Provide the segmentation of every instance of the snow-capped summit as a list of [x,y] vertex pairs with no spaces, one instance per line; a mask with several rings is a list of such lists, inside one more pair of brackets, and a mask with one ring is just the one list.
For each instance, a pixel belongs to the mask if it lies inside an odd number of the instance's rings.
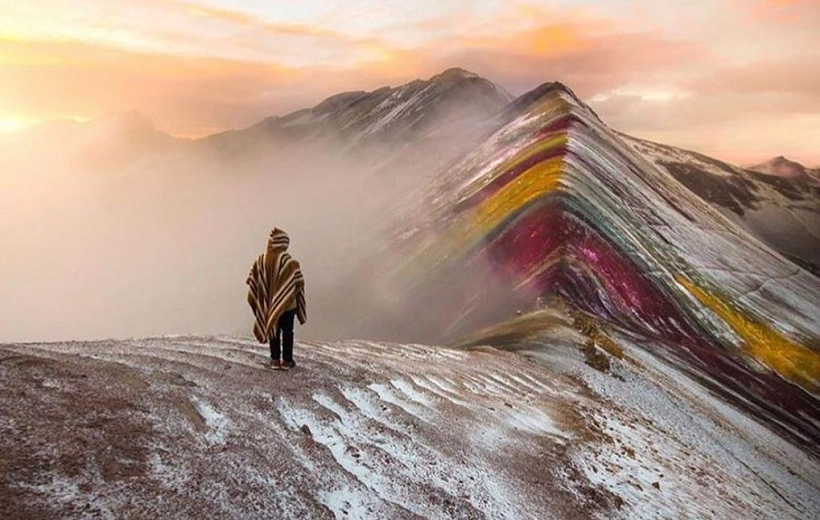
[[476,79],[480,80],[483,79],[479,75],[459,67],[453,67],[431,77],[429,81],[431,82],[446,83],[450,83],[462,81],[468,79]]
[[820,227],[820,173],[780,156],[760,165],[746,169],[717,160],[698,153],[671,146],[620,135],[656,167],[667,172],[730,219],[744,228],[769,246],[811,272],[820,275],[820,239],[814,230]]
[[[515,98],[505,109],[508,118],[512,118],[517,117],[520,113],[529,109],[532,105],[544,100],[557,93],[567,96],[580,106],[587,106],[567,85],[557,81],[550,81],[541,84],[533,89]],[[588,112],[595,114],[590,108]]]
[[647,347],[678,358],[684,365],[701,367],[722,390],[762,417],[777,416],[773,423],[808,446],[820,439],[820,432],[809,417],[816,413],[820,374],[816,342],[820,335],[820,281],[762,243],[725,217],[668,172],[652,164],[632,145],[605,125],[592,110],[559,84],[548,84],[518,101],[498,129],[459,163],[442,174],[430,188],[427,206],[418,208],[419,221],[403,246],[411,260],[398,272],[396,286],[407,287],[407,303],[390,324],[409,340],[421,340],[426,331],[434,331],[446,338],[458,337],[476,327],[510,318],[517,309],[531,308],[538,298],[561,298],[571,306],[643,338]]
[[806,168],[802,164],[790,160],[783,156],[778,156],[763,163],[751,166],[747,169],[754,171],[780,177],[791,178],[797,178],[807,176]]
[[[513,98],[503,88],[471,72],[453,68],[425,80],[418,79],[396,87],[383,87],[369,92],[357,91],[333,95],[311,108],[299,110],[281,117],[270,117],[247,129],[219,134],[208,139],[212,144],[228,140],[234,145],[244,141],[258,143],[268,139],[278,140],[285,139],[335,139],[354,147],[371,144],[390,143],[404,143],[428,139],[433,135],[442,135],[455,124],[466,126],[481,126],[498,113]],[[464,133],[463,127],[458,133]]]

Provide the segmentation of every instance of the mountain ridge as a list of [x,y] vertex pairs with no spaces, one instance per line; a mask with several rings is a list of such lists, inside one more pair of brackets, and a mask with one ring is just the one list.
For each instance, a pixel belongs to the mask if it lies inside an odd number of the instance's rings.
[[817,175],[817,170],[813,171],[802,164],[798,162],[788,159],[782,154],[762,163],[750,166],[745,169],[779,177],[794,178],[802,178],[812,174]]
[[[510,316],[513,309],[531,307],[538,298],[558,296],[577,309],[668,347],[661,347],[684,362],[710,367],[707,372],[730,392],[746,396],[750,410],[762,417],[775,414],[784,434],[797,436],[808,446],[820,439],[820,431],[805,419],[817,412],[816,396],[820,390],[820,354],[816,351],[820,330],[813,317],[820,313],[820,284],[817,279],[756,241],[664,170],[656,168],[565,89],[548,84],[512,119],[430,187],[429,203],[417,212],[424,223],[407,236],[409,259],[399,276],[411,297],[398,315],[427,313],[414,322],[417,330],[404,328],[409,340],[419,330],[442,330],[450,338]],[[388,323],[397,330],[403,330],[400,317]]]
[[254,139],[266,136],[285,138],[337,138],[355,145],[418,139],[428,130],[452,119],[462,119],[477,123],[492,117],[511,100],[511,96],[501,87],[471,72],[456,68],[446,70],[425,80],[417,79],[396,87],[385,86],[371,91],[349,91],[329,96],[315,106],[298,110],[282,116],[272,116],[246,128],[208,136],[203,140],[214,143],[229,137],[234,141],[248,135]]
[[[54,126],[68,126],[75,128],[104,125],[110,126],[120,120],[122,124],[113,126],[127,130],[130,122],[140,121],[139,125],[131,124],[130,128],[143,127],[178,142],[197,142],[217,140],[221,137],[238,134],[280,130],[282,126],[293,126],[299,119],[308,114],[312,116],[325,116],[344,109],[374,95],[380,96],[405,88],[435,84],[441,84],[450,86],[467,83],[480,84],[485,88],[498,91],[499,95],[507,101],[504,112],[514,112],[534,99],[541,97],[544,92],[557,88],[565,91],[579,103],[585,104],[568,86],[556,81],[546,82],[517,97],[512,96],[502,87],[471,71],[458,67],[452,67],[434,75],[426,80],[418,79],[396,86],[383,86],[370,91],[358,90],[342,92],[328,96],[312,107],[298,109],[282,115],[270,115],[248,126],[229,129],[194,138],[185,138],[177,137],[156,128],[152,121],[139,111],[133,110],[109,114],[83,122],[72,119],[59,119],[45,122],[21,131],[22,134],[32,133],[39,129]],[[820,168],[808,168],[798,162],[788,159],[781,155],[759,164],[743,167],[734,165],[730,167],[751,171],[762,170],[757,173],[771,173],[765,170],[780,167],[793,168],[787,176],[803,177],[803,172],[810,172],[820,180]],[[663,144],[664,147],[682,150],[718,163],[730,164],[697,152],[670,145]]]
[[265,351],[252,338],[183,336],[95,342],[0,345],[0,364],[8,391],[0,395],[4,412],[0,509],[8,518],[85,516],[198,518],[205,514],[222,518],[457,517],[476,518],[515,516],[565,519],[759,515],[763,517],[799,519],[819,509],[814,458],[727,406],[684,373],[621,338],[622,359],[611,358],[611,368],[601,372],[585,364],[578,346],[584,339],[562,316],[554,315],[559,325],[517,353],[485,347],[464,350],[369,341],[297,342],[297,368],[285,374],[265,368]]
[[820,236],[812,230],[820,228],[820,177],[814,177],[811,171],[805,168],[800,176],[788,177],[764,173],[726,163],[695,152],[619,134],[656,166],[669,173],[728,218],[748,231],[754,236],[791,260],[804,269],[816,275],[820,275]]

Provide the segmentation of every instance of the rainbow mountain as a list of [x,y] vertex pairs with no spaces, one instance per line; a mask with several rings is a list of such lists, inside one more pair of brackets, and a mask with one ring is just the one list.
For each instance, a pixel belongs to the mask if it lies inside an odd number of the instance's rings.
[[[756,217],[786,212],[794,225],[819,219],[812,175],[766,179],[687,151],[630,138],[611,130],[564,85],[549,83],[515,100],[463,70],[396,88],[335,96],[318,106],[241,131],[191,143],[167,139],[133,117],[113,123],[117,135],[144,136],[143,145],[91,162],[92,169],[125,162],[116,189],[104,189],[105,176],[88,175],[88,192],[65,190],[46,153],[35,185],[4,183],[6,220],[27,238],[8,241],[12,274],[0,288],[12,316],[24,317],[36,294],[54,304],[56,279],[70,304],[37,316],[37,328],[75,339],[91,330],[135,339],[0,344],[0,430],[0,518],[107,517],[351,518],[820,518],[818,378],[818,279],[811,274],[811,238],[767,236]],[[291,232],[308,279],[312,321],[297,335],[297,369],[288,373],[269,371],[266,348],[249,338],[244,273],[259,244],[250,229],[267,231],[287,213],[310,225]],[[384,194],[375,180],[410,191],[435,174],[421,205],[402,220],[385,259],[340,248],[400,211],[388,202],[354,224],[344,217]],[[202,315],[216,331],[232,321],[222,302],[236,303],[238,335],[181,336]],[[49,261],[48,276],[31,276],[35,257],[59,244],[60,262]],[[368,339],[306,341],[318,325],[338,326],[336,336]],[[71,328],[86,316],[107,327],[126,311],[130,328]],[[49,211],[28,215],[16,203],[26,199],[53,201]],[[325,175],[331,155],[366,170],[356,185],[341,161]],[[283,149],[293,153],[293,168],[270,169]],[[105,257],[103,243],[124,241],[124,254]],[[346,285],[322,288],[321,271]],[[99,240],[71,233],[78,222]],[[194,256],[167,255],[173,242]],[[352,331],[357,312],[371,320]],[[3,332],[14,337],[13,321],[7,318]],[[364,266],[348,277],[345,263]],[[91,288],[104,289],[95,308]],[[69,191],[82,207],[63,199]],[[297,204],[275,207],[290,196]]]
[[819,439],[817,398],[820,390],[820,280],[747,233],[665,171],[647,160],[636,148],[605,125],[595,113],[562,84],[548,83],[514,101],[501,115],[498,129],[459,163],[435,180],[426,201],[400,236],[403,263],[391,273],[391,283],[406,295],[400,306],[378,316],[395,331],[403,329],[409,339],[424,339],[428,331],[445,331],[444,339],[453,340],[481,326],[497,323],[557,300],[613,326],[623,336],[688,368],[714,390],[722,392],[815,450]]

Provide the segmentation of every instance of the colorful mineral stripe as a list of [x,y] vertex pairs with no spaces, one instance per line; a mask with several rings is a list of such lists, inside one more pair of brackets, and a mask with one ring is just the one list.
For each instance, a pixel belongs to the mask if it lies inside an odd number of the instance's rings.
[[[703,368],[721,383],[762,409],[786,410],[788,421],[820,441],[820,431],[806,418],[818,416],[819,345],[820,282],[741,232],[679,183],[644,160],[563,86],[544,87],[541,97],[524,106],[474,154],[440,180],[432,220],[425,233],[416,236],[418,255],[407,274],[418,282],[419,277],[435,285],[435,298],[445,299],[458,309],[449,319],[448,329],[457,332],[504,315],[499,305],[525,305],[539,297],[558,294],[575,306],[656,343]],[[705,287],[722,287],[720,298]],[[415,301],[427,301],[422,288]],[[440,274],[420,277],[422,269]],[[442,287],[451,288],[451,295],[443,297]]]

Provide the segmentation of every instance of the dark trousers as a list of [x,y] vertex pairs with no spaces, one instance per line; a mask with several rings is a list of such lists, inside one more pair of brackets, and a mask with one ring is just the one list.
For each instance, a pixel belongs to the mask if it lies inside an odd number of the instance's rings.
[[270,348],[271,358],[275,360],[280,359],[280,340],[282,348],[282,360],[286,362],[293,362],[294,328],[294,319],[297,311],[293,310],[291,311],[286,311],[280,318],[277,324],[276,331],[276,335],[270,339]]

